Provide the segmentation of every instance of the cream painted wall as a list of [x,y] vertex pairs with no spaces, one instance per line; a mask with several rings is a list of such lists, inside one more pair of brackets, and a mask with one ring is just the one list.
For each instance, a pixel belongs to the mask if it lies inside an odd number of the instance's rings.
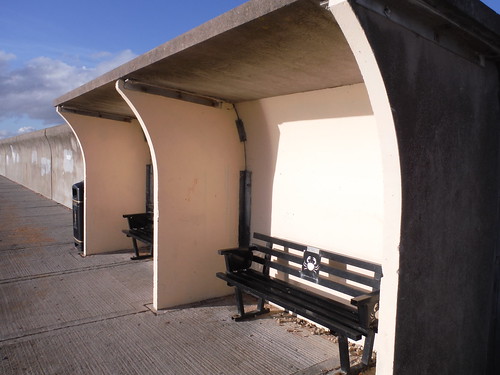
[[357,257],[378,262],[382,262],[383,208],[383,184],[381,151],[377,128],[364,85],[359,85],[272,98],[237,105],[239,112],[246,125],[248,137],[248,165],[253,174],[252,207],[252,230],[263,232]]
[[124,235],[120,230],[127,228],[127,221],[121,216],[126,213],[145,212],[145,166],[150,163],[150,155],[148,147],[140,126],[137,121],[129,123],[78,115],[66,112],[61,114],[73,129],[80,143],[84,157],[85,167],[84,254],[88,255],[124,249],[130,249],[132,245],[131,240]]
[[237,246],[238,232],[239,172],[244,169],[243,146],[239,141],[235,123],[235,111],[229,107],[218,109],[124,89],[119,81],[116,87],[129,104],[144,127],[151,149],[156,178],[155,183],[155,259],[154,308],[159,309],[229,294],[231,290],[215,277],[215,273],[225,268],[221,255],[217,255],[216,249]]
[[382,257],[382,232],[383,206],[381,158],[376,126],[373,116],[285,122],[278,125],[280,136],[273,190],[272,232],[286,238],[297,238],[298,242],[311,243],[320,247],[348,254],[352,256],[380,262]]
[[[384,274],[381,290],[380,328],[375,347],[378,352],[378,367],[384,373],[391,373],[394,344],[394,328],[397,294],[397,274],[401,192],[398,152],[394,126],[382,99],[369,97],[365,84],[344,87],[272,98],[239,104],[237,109],[245,123],[248,137],[247,156],[249,169],[253,172],[252,201],[252,231],[259,231],[382,264]],[[376,116],[372,109],[374,103],[378,111]]]

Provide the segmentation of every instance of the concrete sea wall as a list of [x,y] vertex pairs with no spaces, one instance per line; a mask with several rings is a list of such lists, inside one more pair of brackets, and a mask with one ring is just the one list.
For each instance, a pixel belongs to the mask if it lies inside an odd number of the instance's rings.
[[26,187],[68,207],[72,206],[72,185],[76,182],[83,180],[84,174],[83,158],[78,141],[69,126],[61,125],[9,138],[0,140],[0,174]]

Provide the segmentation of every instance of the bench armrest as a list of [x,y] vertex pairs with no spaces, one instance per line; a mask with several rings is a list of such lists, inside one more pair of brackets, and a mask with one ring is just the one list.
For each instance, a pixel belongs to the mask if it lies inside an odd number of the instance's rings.
[[224,249],[218,250],[219,255],[224,255],[225,259],[226,266],[226,270],[228,273],[240,270],[248,269],[251,266],[253,257],[252,248],[240,248]]
[[377,290],[370,293],[358,296],[351,299],[351,304],[358,307],[358,311],[360,322],[363,327],[367,329],[372,329],[377,330],[378,320],[379,299],[380,291]]

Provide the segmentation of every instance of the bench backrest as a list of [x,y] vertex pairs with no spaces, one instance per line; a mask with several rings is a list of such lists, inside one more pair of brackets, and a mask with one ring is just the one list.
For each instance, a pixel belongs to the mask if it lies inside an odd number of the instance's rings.
[[122,216],[128,220],[129,229],[133,231],[152,232],[153,220],[153,213],[141,213],[139,214],[126,214]]
[[[281,239],[258,233],[254,233],[254,239],[263,242],[263,244],[255,243],[252,246],[254,250],[253,261],[262,265],[264,273],[268,275],[270,268],[306,280],[353,297],[379,290],[382,273],[381,265],[336,253]],[[295,250],[302,253],[301,255],[295,254],[289,250]],[[256,252],[262,253],[260,257]],[[284,249],[276,247],[278,245]]]

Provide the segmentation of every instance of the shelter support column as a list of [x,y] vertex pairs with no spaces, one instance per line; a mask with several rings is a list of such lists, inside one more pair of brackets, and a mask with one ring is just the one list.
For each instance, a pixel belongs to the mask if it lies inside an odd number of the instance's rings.
[[[454,7],[454,12],[460,13],[461,2],[444,2],[430,6],[427,2],[375,1],[331,1],[331,8],[355,54],[366,82],[370,97],[374,94],[369,67],[378,72],[379,82],[378,95],[389,104],[397,136],[401,173],[402,209],[398,275],[388,275],[397,283],[391,287],[397,294],[397,311],[392,303],[395,318],[393,371],[382,370],[381,373],[412,374],[435,373],[477,374],[494,373],[488,366],[497,355],[490,348],[494,329],[493,304],[497,297],[494,293],[495,257],[498,238],[498,148],[500,113],[498,97],[498,63],[487,57],[491,52],[484,29],[462,11],[455,23],[449,22],[446,6]],[[381,334],[385,329],[385,289],[383,284],[381,299]],[[469,14],[482,14],[479,2],[467,2]],[[384,268],[384,283],[387,279],[387,268]],[[379,353],[385,357],[384,346]],[[379,111],[374,103],[375,116]]]
[[379,136],[382,161],[383,189],[383,230],[382,259],[383,274],[380,301],[379,332],[376,343],[377,355],[377,373],[386,374],[392,374],[395,348],[395,326],[397,314],[397,306],[399,275],[399,251],[401,216],[401,180],[398,144],[391,107],[381,74],[371,47],[363,29],[356,17],[350,4],[347,0],[330,0],[329,7],[340,27],[355,57],[364,80],[376,122]]
[[117,81],[117,89],[139,119],[150,146],[155,177],[154,182],[154,200],[155,204],[154,225],[154,309],[160,309],[193,302],[228,294],[230,290],[213,275],[223,267],[223,259],[215,254],[218,248],[238,246],[239,171],[244,169],[244,155],[235,124],[236,117],[232,106],[213,107],[127,89],[123,81]]
[[80,144],[84,160],[84,195],[84,255],[96,254],[131,248],[131,241],[120,231],[128,226],[122,215],[126,213],[145,212],[145,166],[150,163],[150,154],[140,126],[136,120],[129,122],[118,121],[58,111],[72,129]]

